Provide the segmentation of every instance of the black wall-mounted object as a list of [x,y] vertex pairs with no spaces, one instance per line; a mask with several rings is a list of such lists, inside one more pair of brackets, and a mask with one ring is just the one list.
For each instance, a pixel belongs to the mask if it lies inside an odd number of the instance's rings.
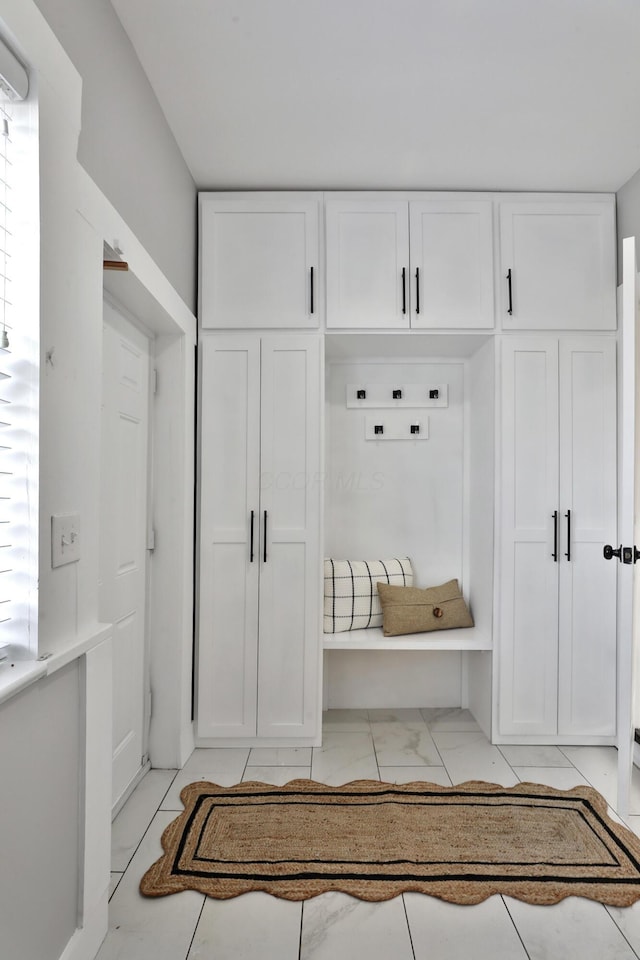
[[508,308],[507,313],[512,316],[513,313],[512,285],[512,271],[509,267],[506,277],[508,284]]
[[393,399],[396,400],[402,399],[402,390],[400,389],[393,389],[392,394]]
[[356,395],[356,396],[358,400],[362,400],[366,399],[366,390],[362,389],[358,389]]
[[411,429],[411,434],[419,434],[420,430],[420,425],[418,424],[411,424],[410,431]]
[[374,433],[377,434],[383,434],[384,430],[383,425],[374,425]]
[[430,389],[429,392],[429,399],[439,399],[439,390],[437,389]]

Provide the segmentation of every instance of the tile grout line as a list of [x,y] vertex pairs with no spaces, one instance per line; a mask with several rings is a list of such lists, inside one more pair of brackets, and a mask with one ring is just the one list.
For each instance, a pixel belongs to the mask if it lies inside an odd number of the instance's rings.
[[501,899],[503,903],[517,936],[521,943],[526,956],[527,960],[531,960],[531,956],[529,953],[515,921],[509,909],[509,907],[505,899],[504,895],[500,895],[500,899]]
[[413,960],[416,960],[415,954],[415,950],[414,946],[413,941],[406,903],[404,894],[401,894],[402,901],[403,905],[409,938],[412,954]]
[[303,931],[304,913],[305,901],[302,901],[301,905],[300,920],[299,944],[298,947],[298,960],[302,960],[302,939]]
[[207,895],[203,895],[203,899],[201,908],[194,926],[193,933],[189,942],[185,956],[185,960],[189,960],[189,958],[193,944],[197,931],[204,909],[205,904],[207,899]]
[[[176,771],[169,784],[166,790],[163,794],[159,802],[155,808],[134,849],[121,876],[118,886],[122,880],[150,828],[153,821],[159,812],[173,812],[171,811],[161,811],[160,807],[179,772],[180,771]],[[118,871],[110,871],[113,872],[120,872]]]
[[634,949],[631,943],[613,915],[611,914],[607,905],[603,904],[605,911],[625,941],[628,945],[634,957],[638,958],[639,956],[638,952]]

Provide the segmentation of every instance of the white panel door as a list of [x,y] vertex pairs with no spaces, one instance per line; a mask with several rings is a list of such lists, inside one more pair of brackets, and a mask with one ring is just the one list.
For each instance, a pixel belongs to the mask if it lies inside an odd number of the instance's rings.
[[315,336],[262,339],[260,604],[258,670],[258,736],[265,737],[313,736],[317,731],[318,707],[320,547],[319,533],[321,484],[320,437],[320,342]]
[[146,748],[145,701],[147,682],[146,632],[148,457],[149,433],[149,340],[105,301],[104,308],[102,441],[101,539],[100,556],[100,618],[113,624],[113,805],[117,803],[140,771]]
[[226,198],[206,193],[200,195],[200,315],[202,328],[311,328],[319,326],[323,300],[321,278],[318,273],[319,257],[319,198],[312,195],[294,195],[266,198],[258,195],[250,199]]
[[325,203],[326,226],[327,328],[409,328],[410,308],[409,242],[408,202],[404,201],[329,199]]
[[559,382],[560,386],[560,486],[561,540],[559,564],[560,613],[559,637],[558,734],[614,736],[616,728],[616,565],[603,562],[603,547],[616,529],[617,449],[615,426],[616,420],[616,342],[608,338],[585,337],[560,340]]
[[618,638],[619,646],[618,669],[618,795],[616,809],[623,817],[630,812],[631,777],[633,765],[634,729],[640,726],[640,698],[638,694],[640,686],[638,645],[640,640],[640,579],[634,558],[636,547],[640,547],[640,474],[637,465],[640,460],[640,393],[638,389],[640,364],[640,316],[636,237],[623,239],[623,267],[621,337],[620,444],[620,504],[618,518],[618,537],[608,545],[617,548],[623,545],[632,551],[623,564],[611,557],[608,562],[618,568]]
[[216,336],[202,339],[201,393],[199,631],[198,648],[197,719],[198,737],[255,736],[256,720],[259,549],[260,339],[243,336]]
[[501,314],[504,329],[607,330],[616,327],[615,292],[615,232],[613,203],[601,201],[552,202],[540,203],[532,202],[504,202],[500,204],[501,286]]
[[411,326],[417,328],[473,328],[494,326],[494,296],[492,205],[490,201],[427,200],[410,202],[411,291]]
[[502,352],[503,397],[502,401],[501,536],[501,602],[499,668],[499,730],[501,734],[555,734],[557,727],[558,562],[558,517],[554,515],[558,501],[558,347],[556,338],[531,341],[505,341]]

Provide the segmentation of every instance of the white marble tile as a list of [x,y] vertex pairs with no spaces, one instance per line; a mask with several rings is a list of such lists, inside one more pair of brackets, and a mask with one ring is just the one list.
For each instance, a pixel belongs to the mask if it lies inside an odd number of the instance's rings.
[[240,779],[250,752],[249,748],[196,748],[182,768],[182,772],[193,771],[199,774],[208,774],[214,777],[217,772],[226,773],[232,770],[239,770],[238,779]]
[[498,748],[490,744],[484,734],[464,731],[454,732],[433,732],[433,738],[446,769],[454,784],[459,784],[469,780],[481,780],[508,786],[516,785],[518,779]]
[[370,730],[368,711],[364,709],[331,709],[324,712],[322,720],[323,730],[330,732],[369,732]]
[[586,899],[570,897],[555,905],[535,906],[505,897],[505,902],[528,954],[530,960],[599,960],[637,960],[636,955],[627,942],[603,905]]
[[327,893],[304,902],[300,956],[300,960],[353,960],[360,958],[371,960],[414,960],[402,898],[398,897],[388,901],[374,903],[364,902],[340,893]]
[[480,728],[472,714],[468,709],[458,708],[422,708],[421,713],[430,730],[446,731],[478,731]]
[[640,900],[634,904],[625,908],[606,907],[606,909],[613,920],[637,955],[640,957]]
[[311,762],[311,747],[295,747],[291,748],[254,748],[250,751],[247,763],[252,766],[309,766]]
[[109,890],[109,899],[112,897],[119,883],[122,878],[123,874],[122,872],[111,872],[111,876]]
[[182,811],[183,807],[180,797],[180,792],[184,786],[197,781],[209,781],[222,786],[232,786],[242,781],[243,776],[249,753],[249,748],[197,748],[174,780],[161,805],[161,809]]
[[509,764],[513,767],[517,766],[522,767],[528,766],[533,767],[571,767],[571,762],[567,757],[558,747],[551,745],[500,745],[499,749]]
[[189,891],[165,897],[153,898],[142,897],[138,888],[142,875],[162,853],[160,839],[162,832],[175,816],[170,812],[160,812],[154,818],[137,851],[111,899],[109,907],[109,932],[95,960],[174,960],[186,957],[204,901],[204,895]]
[[443,766],[380,766],[380,779],[385,782],[397,784],[413,782],[422,782],[433,783],[445,786],[451,786],[451,780]]
[[112,827],[111,856],[111,866],[113,871],[124,871],[138,846],[149,824],[159,807],[177,772],[172,770],[150,770],[139,783],[113,822]]
[[[410,931],[416,960],[511,960],[527,960],[527,955],[501,897],[494,896],[477,905],[467,906],[453,905],[428,896],[409,893],[404,896]],[[560,960],[563,954],[554,955]]]
[[247,765],[243,778],[243,782],[254,781],[281,786],[292,780],[304,778],[305,779],[310,779],[310,766],[293,766],[289,767],[279,766],[255,766]]
[[302,909],[302,903],[282,900],[264,893],[249,893],[230,900],[220,901],[207,898],[195,934],[187,960],[298,960]]
[[624,821],[627,827],[633,831],[637,836],[640,836],[640,816],[636,815],[628,815]]
[[[600,746],[563,746],[562,751],[593,787],[600,792],[614,809],[617,807],[617,751],[614,747]],[[640,772],[635,766],[633,770],[630,809],[630,814],[640,814]]]
[[245,766],[241,770],[235,769],[228,771],[219,770],[214,774],[205,772],[201,773],[184,769],[177,775],[161,804],[160,810],[182,811],[184,808],[180,796],[181,790],[190,783],[201,781],[211,782],[220,786],[231,787],[242,781]]
[[420,709],[416,708],[378,708],[368,710],[369,719],[372,724],[382,723],[387,724],[396,722],[403,723],[425,723]]
[[588,784],[587,780],[573,767],[513,767],[514,771],[522,782],[529,782],[546,785],[561,790],[568,790],[575,786]]
[[378,764],[384,766],[406,765],[415,766],[423,765],[428,766],[441,766],[441,759],[433,739],[424,722],[418,723],[404,722],[387,723],[377,722],[372,724],[372,733]]
[[312,757],[311,778],[329,785],[340,785],[356,779],[380,779],[371,735],[363,732],[333,732],[325,734],[322,747],[313,747]]

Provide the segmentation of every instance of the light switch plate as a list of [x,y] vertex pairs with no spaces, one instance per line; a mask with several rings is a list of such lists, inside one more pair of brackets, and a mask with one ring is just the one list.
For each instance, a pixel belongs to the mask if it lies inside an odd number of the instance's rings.
[[80,560],[80,518],[78,514],[69,515],[54,515],[51,519],[52,551],[52,567],[57,567]]

